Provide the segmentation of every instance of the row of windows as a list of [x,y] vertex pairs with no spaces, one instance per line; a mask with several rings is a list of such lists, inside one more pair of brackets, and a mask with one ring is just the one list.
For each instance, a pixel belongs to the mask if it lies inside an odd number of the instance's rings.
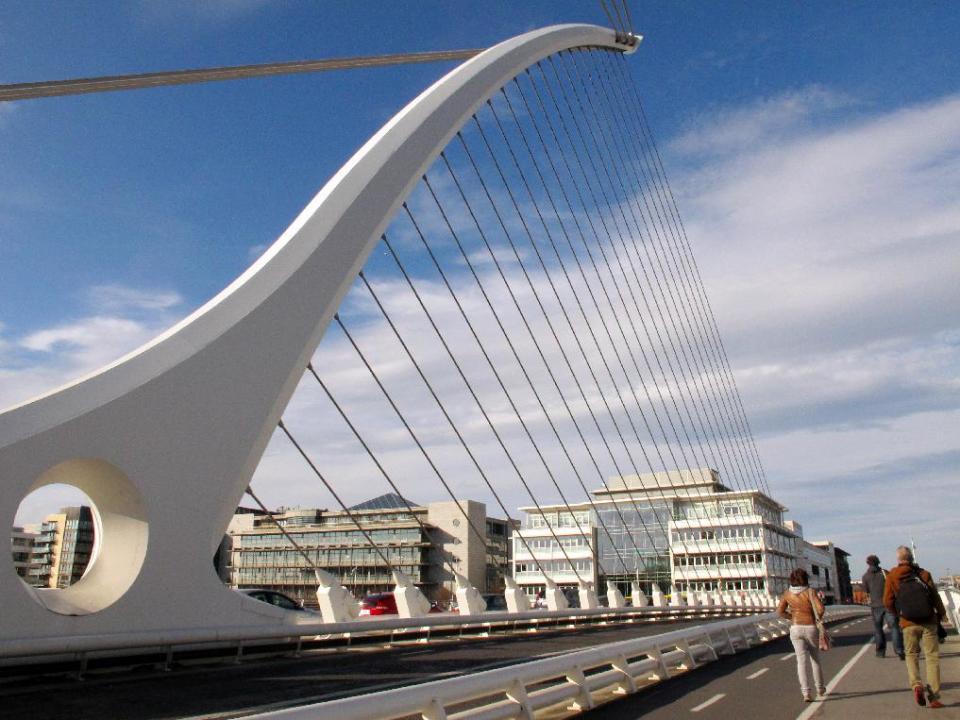
[[[543,560],[540,564],[529,562],[520,562],[515,564],[515,572],[520,573],[524,573],[529,572],[533,573],[541,571],[541,566],[546,573],[554,573],[558,572],[563,573],[571,572],[571,563],[564,560]],[[573,565],[578,572],[592,572],[592,561],[588,559],[572,560]]]
[[[392,563],[407,561],[412,562],[420,560],[424,551],[419,547],[401,548],[388,548],[381,548],[379,553],[370,548],[337,549],[323,550],[305,550],[306,555],[317,565],[339,565],[375,561],[380,561],[381,552]],[[233,562],[236,566],[263,566],[286,565],[299,566],[304,564],[303,554],[295,550],[262,550],[258,551],[236,551]]]
[[[552,538],[529,538],[524,541],[518,539],[515,546],[517,550],[525,550],[528,546],[533,550],[554,550],[558,548],[557,541]],[[568,548],[588,547],[590,546],[586,539],[582,535],[575,536],[559,537],[561,547]]]
[[758,564],[762,562],[762,553],[733,553],[729,554],[676,555],[674,555],[674,566],[682,567],[691,566],[713,566],[735,564]]
[[[317,531],[311,532],[298,532],[289,534],[298,544],[307,545],[330,545],[350,543],[363,544],[367,543],[365,535],[357,530],[347,531]],[[419,528],[394,528],[371,530],[367,533],[376,544],[401,541],[413,541],[418,542],[422,540],[422,535]],[[264,533],[262,534],[244,534],[235,536],[242,547],[267,547],[290,546],[289,540],[283,535],[279,533]]]
[[571,514],[570,512],[547,512],[542,515],[538,513],[534,513],[527,516],[525,526],[531,528],[541,528],[549,526],[562,528],[569,527],[576,527],[579,525],[588,525],[590,521],[590,511],[575,511]]
[[675,587],[680,591],[719,591],[724,592],[740,590],[764,590],[766,586],[765,579],[741,579],[735,580],[680,582],[675,583]]
[[709,529],[684,530],[674,531],[672,535],[673,542],[685,542],[720,539],[757,538],[761,536],[761,529],[757,526],[743,526],[739,527],[729,527]]

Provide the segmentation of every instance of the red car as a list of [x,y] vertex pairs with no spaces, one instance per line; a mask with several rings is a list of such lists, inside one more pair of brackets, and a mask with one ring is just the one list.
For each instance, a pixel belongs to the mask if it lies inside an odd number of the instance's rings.
[[[390,615],[397,615],[398,611],[395,597],[393,592],[384,592],[369,595],[363,598],[360,605],[359,616]],[[431,603],[430,613],[439,613],[444,611],[435,603]]]

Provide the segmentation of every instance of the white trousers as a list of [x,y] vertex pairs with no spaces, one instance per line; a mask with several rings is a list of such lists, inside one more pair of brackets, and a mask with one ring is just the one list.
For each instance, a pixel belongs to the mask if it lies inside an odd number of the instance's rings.
[[805,695],[810,693],[811,689],[808,679],[807,665],[811,665],[815,687],[819,690],[824,687],[823,677],[819,657],[819,633],[816,625],[793,625],[790,630],[790,638],[796,654],[798,676],[801,692]]

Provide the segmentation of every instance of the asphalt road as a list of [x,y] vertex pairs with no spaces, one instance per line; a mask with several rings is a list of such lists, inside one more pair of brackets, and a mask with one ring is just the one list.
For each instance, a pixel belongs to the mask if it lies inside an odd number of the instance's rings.
[[106,720],[166,720],[190,718],[226,719],[264,711],[445,678],[480,670],[495,668],[604,643],[651,635],[704,622],[700,620],[674,623],[629,624],[508,637],[476,638],[455,642],[426,645],[406,645],[387,649],[370,647],[348,651],[307,654],[299,658],[275,658],[201,667],[183,667],[165,673],[154,669],[88,676],[86,680],[42,679],[0,685],[0,716],[5,720],[80,720],[91,717]]
[[[863,652],[864,645],[872,640],[872,626],[869,617],[839,622],[833,626],[834,648],[820,656],[829,693],[824,703],[809,704],[802,701],[796,671],[796,663],[789,640],[784,638],[720,660],[625,698],[602,706],[584,715],[588,720],[676,720],[681,717],[696,720],[791,720],[813,716],[831,703],[831,695],[849,671],[867,656],[870,661],[889,664],[903,683],[905,679],[904,667],[888,648],[888,657],[883,660],[874,659],[873,646]],[[894,708],[891,718],[905,717]],[[866,716],[876,720],[881,716],[871,714]],[[907,703],[907,690],[901,690]],[[835,677],[837,681],[831,689],[830,684]]]

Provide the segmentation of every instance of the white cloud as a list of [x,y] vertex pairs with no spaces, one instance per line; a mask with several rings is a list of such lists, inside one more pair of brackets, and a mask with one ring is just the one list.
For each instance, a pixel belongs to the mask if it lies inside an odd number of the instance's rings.
[[[960,264],[960,144],[960,97],[881,114],[853,116],[854,102],[820,87],[717,113],[669,145],[668,169],[680,165],[686,170],[672,178],[773,489],[813,536],[827,536],[858,555],[886,551],[877,545],[912,531],[929,550],[928,561],[943,570],[947,548],[960,543],[955,526],[902,517],[897,500],[914,477],[928,507],[953,508],[956,499],[944,461],[958,451],[960,432],[960,297],[955,272]],[[661,437],[643,389],[650,389],[662,419],[673,414],[672,401],[688,398],[680,360],[674,370],[653,366],[666,405],[650,382],[641,347],[651,360],[669,338],[686,339],[655,306],[668,296],[642,278],[604,277],[610,288],[644,290],[652,307],[593,310],[587,286],[574,271],[571,288],[551,264],[563,304],[571,310],[572,333],[542,275],[534,281],[559,335],[558,346],[488,209],[479,216],[530,323],[601,466],[601,476],[634,469],[622,446],[612,442],[613,461],[599,442],[589,409],[611,439],[616,418],[642,471],[645,464],[587,328],[607,347],[602,320],[608,323],[621,356],[606,354],[628,405],[633,395],[617,368],[623,360],[659,443],[646,443],[654,464],[700,464],[711,459],[711,447],[688,449]],[[120,356],[165,327],[180,304],[177,294],[106,287],[91,290],[91,316],[9,339],[1,358],[32,352],[29,363],[0,365],[0,400],[46,389]],[[390,331],[377,317],[365,290],[355,288],[342,316],[457,494],[487,501],[490,513],[501,514]],[[378,252],[368,276],[511,512],[529,499],[401,278],[382,279],[393,261]],[[430,469],[338,330],[332,326],[314,361],[406,496],[421,502],[444,497]],[[559,497],[407,222],[400,219],[389,232],[421,292],[539,499],[554,503]],[[568,497],[580,501],[583,493],[481,296],[453,248],[445,227],[420,193],[410,203],[458,290],[458,294]],[[350,503],[389,489],[309,375],[284,415],[289,425]],[[450,213],[482,278],[588,488],[601,483],[508,295],[461,207]],[[271,505],[330,505],[332,500],[282,436],[270,445],[254,479],[258,492]],[[580,398],[561,357],[566,351],[588,398]],[[573,334],[582,339],[601,388],[591,381]],[[640,342],[619,339],[616,322],[640,329]],[[523,262],[535,263],[528,244],[520,243]],[[450,195],[450,185],[431,177],[439,192]],[[646,385],[638,384],[632,361],[639,363]],[[890,534],[876,530],[884,522],[896,524]],[[647,433],[637,413],[631,413],[643,437]],[[575,310],[577,298],[585,305],[586,319]],[[512,214],[505,224],[521,236]],[[495,188],[495,202],[507,202]]]

